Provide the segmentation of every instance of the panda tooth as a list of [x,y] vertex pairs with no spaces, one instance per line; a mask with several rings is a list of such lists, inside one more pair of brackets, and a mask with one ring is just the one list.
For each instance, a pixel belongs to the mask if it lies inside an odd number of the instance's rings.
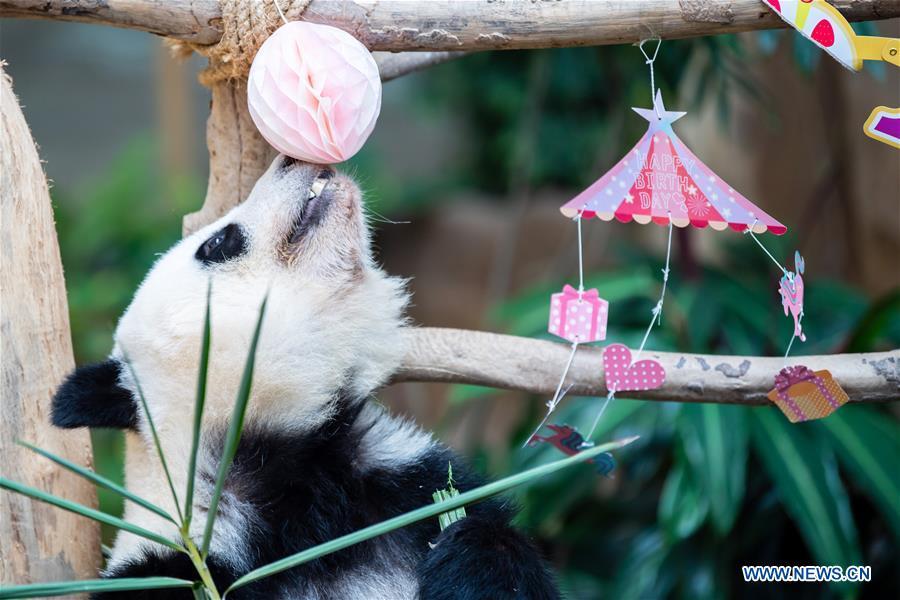
[[308,197],[310,199],[316,197],[321,194],[328,182],[328,179],[320,177],[315,179],[311,186]]

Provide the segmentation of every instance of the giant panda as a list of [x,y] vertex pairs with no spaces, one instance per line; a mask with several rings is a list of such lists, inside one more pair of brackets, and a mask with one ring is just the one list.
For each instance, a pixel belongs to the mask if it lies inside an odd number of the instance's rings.
[[[463,491],[482,484],[449,449],[410,422],[387,413],[372,397],[398,366],[404,351],[402,330],[408,296],[403,281],[386,275],[374,261],[358,188],[349,176],[279,155],[256,184],[247,200],[217,221],[183,239],[157,260],[119,321],[108,361],[75,369],[60,386],[52,402],[52,422],[61,428],[110,427],[126,431],[126,487],[172,514],[177,514],[137,395],[139,384],[163,445],[175,488],[184,499],[207,291],[211,280],[211,345],[206,402],[197,471],[192,536],[200,538],[234,401],[262,300],[268,297],[243,435],[220,501],[208,563],[220,592],[241,575],[257,567],[432,502],[432,492],[445,487],[451,463],[456,487]],[[294,568],[235,591],[230,599],[539,599],[559,597],[555,582],[531,541],[510,526],[513,509],[495,499],[468,507],[468,516],[441,531],[437,519],[429,519]],[[103,577],[168,576],[197,579],[187,556],[120,530]],[[138,505],[127,503],[125,520],[178,541],[176,526]],[[190,590],[126,592],[128,598],[192,598]]]

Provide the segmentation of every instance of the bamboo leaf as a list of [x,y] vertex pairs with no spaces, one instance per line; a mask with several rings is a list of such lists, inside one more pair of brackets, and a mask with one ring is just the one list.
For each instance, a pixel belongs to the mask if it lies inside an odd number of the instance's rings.
[[658,512],[660,524],[664,527],[668,539],[672,541],[679,541],[690,536],[703,522],[709,512],[709,499],[705,494],[700,492],[697,485],[692,479],[692,472],[679,460],[669,473],[661,493]]
[[201,549],[201,556],[207,557],[218,505],[229,469],[236,453],[240,439],[251,389],[257,346],[265,313],[268,296],[262,303],[246,361],[241,381],[219,464],[215,486],[210,500],[206,524]]
[[123,358],[137,389],[139,399],[148,422],[154,444],[169,486],[178,515],[179,521],[184,522],[178,498],[158,435],[155,425],[139,381],[129,359],[123,349]]
[[888,415],[860,406],[846,406],[840,411],[819,422],[836,449],[840,461],[844,463],[854,480],[868,491],[875,503],[880,507],[896,538],[900,539],[900,479],[898,479],[894,462],[900,455],[900,429]]
[[525,471],[488,484],[461,494],[453,498],[417,509],[316,546],[254,570],[241,577],[229,587],[226,593],[258,580],[278,573],[356,544],[390,532],[422,520],[427,519],[481,500],[527,483],[542,476],[576,464],[606,452],[621,448],[636,440],[638,436],[628,438],[596,446],[572,456]]
[[100,579],[65,582],[42,583],[14,586],[4,586],[0,591],[0,599],[17,599],[58,596],[85,593],[146,590],[155,589],[188,588],[194,585],[192,581],[167,577],[147,577],[143,578]]
[[192,444],[187,476],[187,486],[184,511],[184,531],[189,531],[192,518],[192,513],[197,457],[199,446],[203,413],[205,404],[210,347],[211,313],[211,295],[212,283],[211,278],[208,283],[203,333],[194,412]]
[[709,404],[685,404],[681,409],[678,424],[687,464],[700,493],[708,499],[713,527],[722,536],[730,531],[739,511],[745,492],[745,479],[748,447],[746,424],[746,411],[743,407]]
[[183,551],[182,547],[176,543],[160,535],[97,510],[53,495],[32,487],[0,477],[0,488],[9,490],[58,507],[94,520],[129,532],[144,538],[166,546],[178,551]]
[[23,441],[18,441],[17,443],[43,456],[65,468],[81,476],[99,486],[114,492],[159,515],[174,524],[175,520],[163,509],[136,495],[125,488],[89,469],[83,467],[31,444]]
[[784,508],[797,524],[809,549],[819,564],[847,566],[860,563],[860,552],[847,496],[837,474],[837,469],[833,454],[829,448],[811,436],[808,428],[788,423],[777,410],[769,409],[754,409],[753,444],[776,487]]

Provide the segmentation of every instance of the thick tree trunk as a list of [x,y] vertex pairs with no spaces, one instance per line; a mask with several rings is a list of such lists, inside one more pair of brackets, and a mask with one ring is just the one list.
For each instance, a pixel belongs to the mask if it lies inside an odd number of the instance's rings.
[[[85,466],[92,462],[88,430],[65,432],[53,428],[49,421],[50,401],[55,388],[74,365],[65,287],[48,187],[36,148],[7,75],[0,69],[0,202],[0,295],[2,302],[0,346],[2,350],[0,390],[0,461],[3,476],[92,507],[97,504],[93,485],[14,443],[20,438]],[[95,577],[100,560],[99,525],[86,519],[16,494],[0,492],[0,582],[23,583]]]
[[197,212],[186,215],[183,222],[184,235],[189,234],[219,218],[247,197],[256,181],[277,153],[261,136],[252,121],[247,106],[246,81],[222,81],[212,87],[211,111],[207,124],[207,144],[209,149],[210,169],[206,198],[203,207]]

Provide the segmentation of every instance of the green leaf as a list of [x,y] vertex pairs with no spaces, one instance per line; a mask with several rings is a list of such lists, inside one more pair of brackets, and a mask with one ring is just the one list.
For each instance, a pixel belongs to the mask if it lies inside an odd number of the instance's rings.
[[192,514],[195,480],[197,457],[201,433],[202,417],[205,405],[211,334],[211,299],[212,281],[210,278],[207,289],[206,306],[198,376],[197,390],[195,400],[192,440],[187,477],[187,487],[185,500],[183,531],[189,531],[192,518]]
[[178,551],[184,551],[180,545],[164,537],[118,518],[85,506],[53,495],[32,487],[0,477],[0,488],[7,489],[86,517],[105,524],[110,525],[171,548]]
[[731,530],[744,497],[748,442],[745,421],[747,413],[743,407],[711,404],[686,404],[682,407],[678,425],[686,460],[700,493],[708,499],[713,526],[721,536]]
[[154,444],[169,486],[178,515],[179,521],[183,523],[184,521],[179,502],[160,440],[151,414],[139,381],[129,359],[123,350],[123,358],[126,365],[138,391],[138,396],[149,426]]
[[610,590],[604,597],[614,598],[618,600],[639,600],[664,597],[668,595],[670,586],[661,572],[670,549],[660,532],[656,530],[635,533],[623,549],[624,554],[617,564],[616,575]]
[[886,337],[885,334],[890,331],[890,326],[892,322],[896,323],[897,317],[900,312],[900,289],[886,296],[870,307],[860,320],[846,346],[846,352],[861,352],[874,350],[877,342],[881,339]]
[[[900,480],[897,476],[895,460],[900,456],[900,428],[888,414],[860,406],[846,406],[840,411],[818,422],[834,445],[839,458],[845,465],[853,480],[868,491],[875,503],[879,506],[890,525],[896,538],[900,541]],[[886,428],[894,431],[881,431]]]
[[167,577],[147,577],[139,578],[101,579],[64,582],[41,583],[15,586],[4,586],[0,591],[0,599],[16,599],[59,596],[84,593],[127,591],[158,589],[185,588],[194,586],[192,581]]
[[458,495],[454,498],[417,509],[316,546],[254,570],[246,574],[233,583],[226,593],[258,580],[278,573],[356,544],[390,532],[422,520],[427,519],[481,500],[508,490],[516,486],[526,484],[539,477],[579,463],[603,453],[621,448],[638,438],[634,436],[594,447],[569,457],[522,472],[488,484]]
[[692,478],[691,472],[679,460],[669,473],[661,493],[658,512],[660,523],[665,530],[668,539],[672,541],[679,541],[692,535],[703,522],[709,512],[709,501],[707,496],[701,492]]
[[701,285],[697,286],[689,285],[683,287],[675,296],[687,309],[687,320],[691,326],[687,328],[688,346],[685,350],[695,352],[702,352],[708,350],[712,339],[721,329],[722,316],[721,305],[708,300],[716,296],[712,285]]
[[501,390],[484,386],[465,384],[453,384],[450,387],[447,399],[451,405],[460,405],[465,404],[473,400],[491,397],[501,394]]
[[265,313],[268,296],[265,297],[261,305],[258,318],[246,361],[241,381],[219,464],[215,486],[210,500],[206,524],[201,549],[201,554],[204,558],[208,555],[217,509],[228,472],[237,450],[242,431],[251,389],[257,346]]
[[99,486],[114,492],[159,515],[174,524],[175,520],[163,509],[136,495],[125,488],[90,470],[28,443],[23,441],[18,441],[17,443],[43,456],[65,468],[70,470]]
[[838,477],[834,456],[830,449],[810,434],[810,428],[791,424],[774,408],[760,408],[753,411],[754,418],[753,437],[754,445],[777,489],[784,508],[797,524],[809,549],[819,564],[844,566],[860,564],[860,553],[847,495]]

